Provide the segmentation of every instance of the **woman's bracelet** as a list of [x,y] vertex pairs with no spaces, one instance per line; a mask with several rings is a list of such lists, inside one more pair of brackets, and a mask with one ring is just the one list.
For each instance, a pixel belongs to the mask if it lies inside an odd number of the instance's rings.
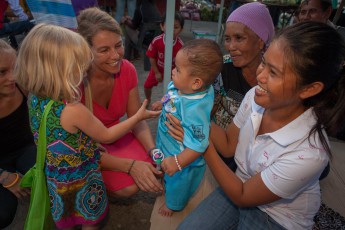
[[1,174],[1,175],[6,172],[7,174],[8,175],[4,177],[0,182],[0,184],[3,184],[6,180],[7,182],[7,180],[9,177],[10,173],[4,170],[3,171]]
[[132,168],[136,160],[133,160],[127,172],[127,174],[130,174]]
[[182,169],[181,165],[180,165],[176,154],[175,153],[174,158],[176,163],[179,170],[180,171],[182,171]]
[[14,186],[19,180],[19,174],[17,173],[12,173],[16,175],[16,177],[14,181],[8,185],[3,185],[4,188],[10,188]]

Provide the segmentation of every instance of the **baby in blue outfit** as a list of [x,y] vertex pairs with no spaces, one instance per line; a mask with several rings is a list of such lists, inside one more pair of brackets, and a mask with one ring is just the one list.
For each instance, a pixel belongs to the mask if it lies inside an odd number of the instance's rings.
[[[172,82],[169,83],[167,92],[162,99],[162,112],[159,120],[156,141],[157,146],[164,154],[165,158],[160,165],[165,172],[164,180],[165,184],[165,204],[160,208],[159,213],[164,216],[171,216],[174,211],[180,211],[185,207],[189,200],[198,187],[204,175],[206,165],[203,155],[209,144],[210,118],[214,100],[214,92],[212,84],[221,70],[222,64],[222,53],[217,43],[211,40],[205,39],[197,39],[186,43],[181,50],[177,53],[175,61],[176,67],[172,72]],[[167,120],[167,114],[172,114],[180,120],[184,131],[184,137],[183,142],[178,141],[168,134],[168,130],[165,123]]]

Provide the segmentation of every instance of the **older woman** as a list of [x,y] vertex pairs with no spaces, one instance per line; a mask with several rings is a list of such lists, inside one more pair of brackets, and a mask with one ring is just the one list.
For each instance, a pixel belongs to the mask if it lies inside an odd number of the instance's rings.
[[[78,19],[78,31],[88,42],[94,57],[93,61],[87,75],[87,80],[84,85],[85,89],[82,101],[92,109],[95,116],[107,127],[117,124],[124,115],[130,116],[134,115],[141,105],[138,88],[138,81],[136,71],[133,65],[128,61],[123,58],[124,54],[124,50],[120,27],[118,23],[107,13],[97,8],[90,8],[80,12]],[[155,146],[153,139],[148,126],[145,121],[137,124],[133,130],[112,144],[108,145],[103,145],[106,149],[108,153],[103,154],[101,160],[101,165],[103,169],[103,178],[108,191],[108,196],[127,197],[134,195],[140,189],[144,191],[158,192],[162,190],[162,186],[155,177],[162,174],[152,165],[152,161],[147,153]]]
[[[215,103],[213,111],[213,120],[219,127],[224,129],[230,124],[238,109],[245,95],[251,88],[257,84],[256,75],[256,71],[261,61],[263,53],[267,48],[274,34],[274,27],[272,19],[266,6],[257,2],[242,5],[230,14],[227,20],[226,29],[224,36],[224,45],[229,54],[225,56],[223,68],[221,74],[216,81],[214,85],[215,91]],[[234,170],[236,166],[232,158],[223,158],[230,168]]]

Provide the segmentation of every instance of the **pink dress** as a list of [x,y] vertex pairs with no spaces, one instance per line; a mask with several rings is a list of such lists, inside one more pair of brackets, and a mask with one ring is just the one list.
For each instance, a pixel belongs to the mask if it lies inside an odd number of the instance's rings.
[[[134,66],[128,60],[122,60],[122,63],[120,72],[114,76],[115,80],[115,85],[112,91],[112,97],[109,104],[108,109],[101,106],[93,100],[93,114],[107,127],[109,127],[119,123],[121,117],[125,115],[129,97],[129,92],[138,85],[137,73]],[[102,144],[110,154],[119,157],[139,160],[152,163],[151,159],[147,154],[145,149],[137,139],[133,133],[129,132],[124,136],[111,144]],[[131,176],[123,172],[104,170],[102,172],[104,182],[108,190],[113,191],[120,190],[135,183]],[[85,98],[83,94],[82,101],[84,104]]]

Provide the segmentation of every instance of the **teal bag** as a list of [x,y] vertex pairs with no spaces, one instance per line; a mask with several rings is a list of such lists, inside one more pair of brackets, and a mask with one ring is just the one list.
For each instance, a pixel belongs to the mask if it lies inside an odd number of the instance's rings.
[[39,230],[54,229],[55,227],[54,220],[53,222],[50,206],[50,200],[47,187],[46,181],[46,177],[44,173],[44,166],[46,151],[47,150],[46,143],[46,123],[47,115],[54,101],[51,99],[45,108],[41,121],[39,129],[39,136],[37,150],[37,154],[36,163],[22,178],[20,186],[23,187],[31,187],[30,204],[29,210],[26,219],[24,229],[27,230]]

